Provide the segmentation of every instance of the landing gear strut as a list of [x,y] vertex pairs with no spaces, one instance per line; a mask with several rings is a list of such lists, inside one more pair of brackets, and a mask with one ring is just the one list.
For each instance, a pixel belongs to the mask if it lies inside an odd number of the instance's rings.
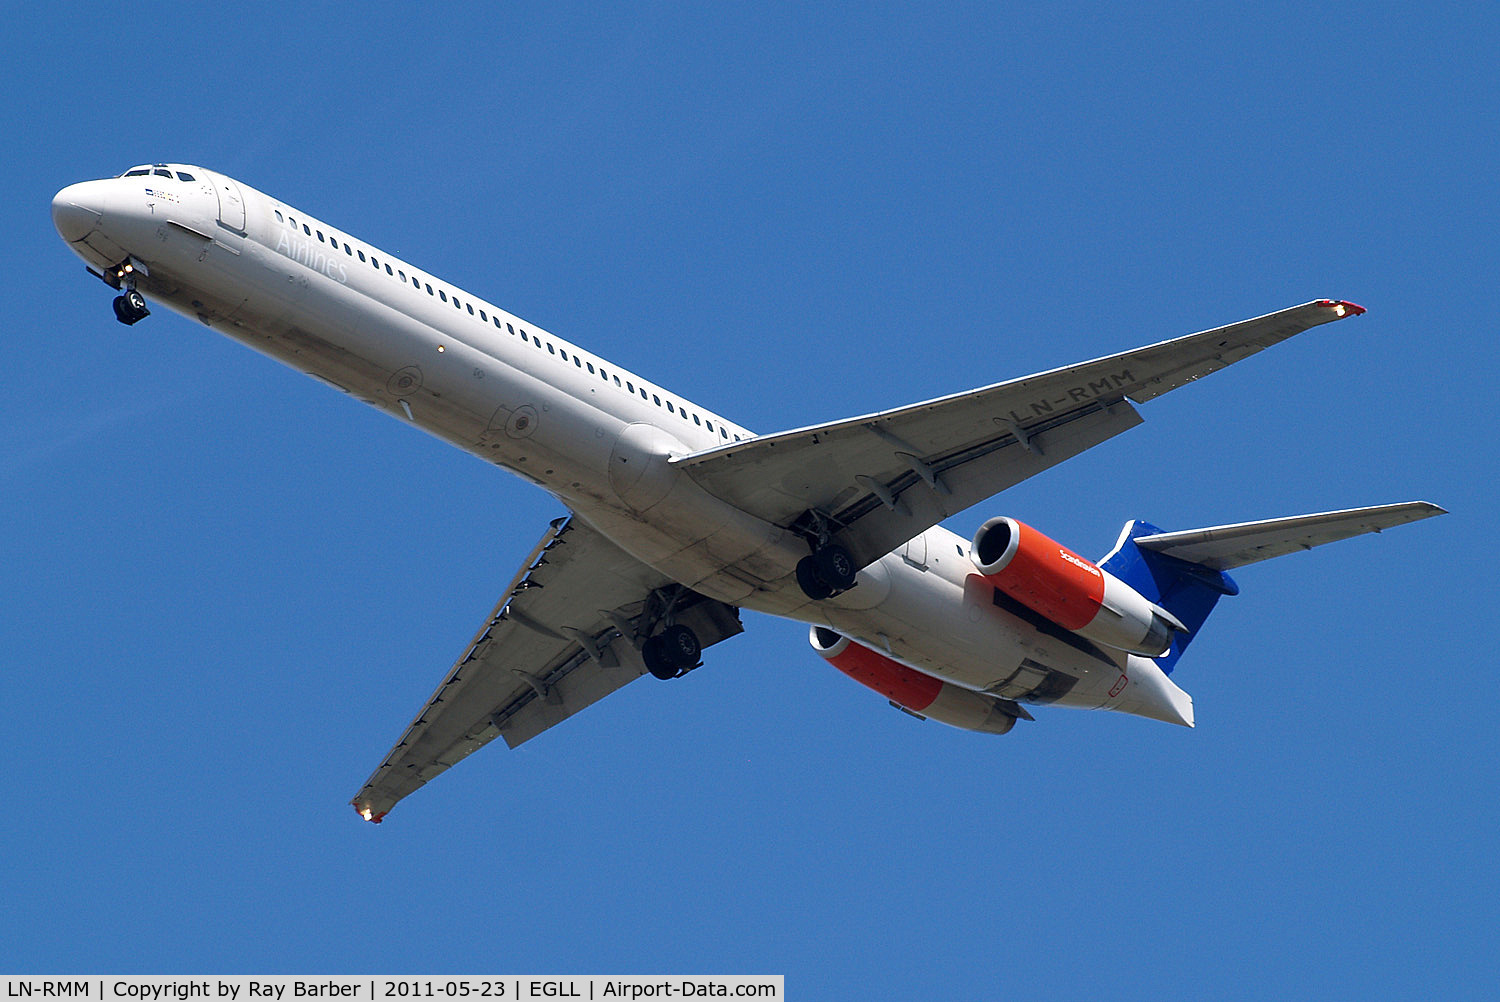
[[675,624],[665,628],[662,632],[647,639],[641,649],[642,658],[651,674],[660,679],[672,679],[685,674],[700,665],[701,645],[699,639],[692,629],[682,624]]
[[829,543],[820,547],[811,554],[798,562],[795,571],[799,586],[810,599],[817,601],[829,598],[855,586],[858,569],[852,556],[847,549],[836,543]]
[[144,266],[140,266],[130,257],[125,261],[102,274],[95,272],[105,283],[122,292],[113,302],[114,311],[118,321],[126,325],[133,325],[150,314],[144,298],[136,288],[135,284],[138,273],[146,273]]

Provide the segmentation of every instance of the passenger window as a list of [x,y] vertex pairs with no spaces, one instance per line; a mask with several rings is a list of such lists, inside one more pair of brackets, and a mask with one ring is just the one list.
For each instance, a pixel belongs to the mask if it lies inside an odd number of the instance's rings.
[[379,263],[372,254],[370,258],[370,264],[378,270],[380,266]]
[[506,323],[505,326],[508,331],[513,334],[517,333],[516,332],[514,327],[511,323]]
[[398,269],[398,277],[401,282],[405,283],[407,277],[404,272],[404,270]]
[[531,338],[532,342],[538,347],[541,347],[542,343],[539,338],[534,335]]
[[657,406],[661,406],[662,404],[661,398],[657,395],[653,394],[652,399]]
[[394,274],[391,267],[388,262],[384,267],[387,274],[390,275]]
[[335,238],[329,237],[329,243],[333,249],[338,249],[339,246]]
[[449,301],[445,290],[440,290],[438,294],[440,298],[443,302]]
[[674,406],[672,402],[668,401],[666,407],[669,413],[676,413]]
[[323,232],[319,229],[316,234],[320,242],[326,242]]
[[496,328],[503,330],[502,324],[498,316],[493,319],[493,323]]
[[575,355],[574,359],[575,367],[582,368],[582,362],[581,358]]
[[365,253],[362,250],[357,252],[358,259],[362,262],[367,261]]
[[596,371],[594,365],[591,363],[587,363],[586,366],[587,369],[590,374],[594,374]]
[[429,295],[433,295],[434,291],[433,287],[428,283],[425,287]]
[[728,435],[727,430],[721,427],[720,432],[721,438],[727,439]]
[[276,218],[278,222],[284,222],[284,218],[282,214],[279,210],[273,210]]
[[352,248],[347,242],[344,246],[345,252],[346,250],[346,255],[352,256],[353,252]]
[[549,354],[557,354],[554,345],[549,341],[546,345]]
[[480,320],[487,322],[489,318],[487,316],[484,310],[482,308],[479,312]]
[[701,421],[698,415],[693,415],[693,421],[695,425],[701,425]]
[[302,224],[302,228],[305,234],[311,236],[312,232],[307,223]]
[[473,315],[475,312],[474,308],[471,304],[467,304],[467,310],[470,315]]
[[618,375],[613,376],[613,380],[616,386],[621,386],[621,381]]

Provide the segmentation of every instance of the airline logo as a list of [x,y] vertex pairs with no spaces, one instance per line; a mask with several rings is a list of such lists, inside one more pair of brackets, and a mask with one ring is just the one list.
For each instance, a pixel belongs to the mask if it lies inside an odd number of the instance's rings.
[[276,247],[276,251],[313,270],[321,272],[330,278],[343,284],[347,284],[347,270],[343,262],[336,258],[316,249],[316,245],[309,240],[293,240],[284,231],[280,231]]
[[1076,566],[1096,577],[1102,576],[1100,570],[1090,562],[1083,559],[1077,556],[1065,548],[1059,547],[1058,551],[1060,556],[1063,560]]

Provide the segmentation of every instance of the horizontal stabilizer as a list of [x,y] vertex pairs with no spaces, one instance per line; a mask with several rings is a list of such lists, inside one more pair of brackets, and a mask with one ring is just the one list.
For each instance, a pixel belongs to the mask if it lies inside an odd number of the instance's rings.
[[1139,536],[1133,540],[1136,546],[1191,563],[1222,571],[1363,534],[1372,532],[1446,513],[1441,507],[1427,502],[1408,502],[1394,504]]

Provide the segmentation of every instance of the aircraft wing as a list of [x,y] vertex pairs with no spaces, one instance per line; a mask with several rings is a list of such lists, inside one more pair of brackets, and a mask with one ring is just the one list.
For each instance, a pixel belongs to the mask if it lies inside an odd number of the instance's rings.
[[633,558],[577,518],[553,521],[473,640],[351,803],[368,820],[379,822],[396,802],[498,736],[513,748],[647,672],[637,646],[666,612],[693,629],[704,648],[742,631],[736,609],[683,588]]
[[755,438],[673,459],[674,463],[708,491],[769,522],[808,531],[821,519],[862,567],[936,523],[1140,423],[1133,403],[1141,403],[1207,375],[1319,324],[1365,312],[1353,303],[1322,300],[1215,329],[893,410]]
[[1407,502],[1392,504],[1135,537],[1135,545],[1186,561],[1223,571],[1347,538],[1443,514],[1446,510],[1427,502]]

